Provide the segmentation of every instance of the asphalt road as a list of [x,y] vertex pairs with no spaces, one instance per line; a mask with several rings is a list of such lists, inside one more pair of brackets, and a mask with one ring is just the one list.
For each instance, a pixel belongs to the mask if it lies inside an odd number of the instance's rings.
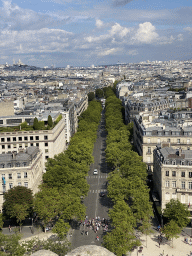
[[[90,189],[87,196],[84,201],[86,208],[86,215],[88,216],[88,220],[99,216],[102,220],[102,218],[108,219],[108,211],[110,207],[110,201],[107,197],[107,186],[106,184],[108,176],[107,164],[105,162],[106,134],[105,127],[105,121],[104,112],[103,110],[100,124],[98,130],[97,135],[97,139],[95,143],[93,153],[94,159],[94,163],[90,166],[90,170],[88,174],[87,181],[90,186]],[[71,244],[73,249],[82,245],[88,245],[92,244],[101,245],[102,241],[103,231],[101,227],[97,234],[93,231],[81,225],[72,230],[72,235],[70,239]],[[94,169],[98,169],[98,175],[93,174]],[[105,192],[105,197],[100,197],[100,192]],[[96,235],[99,235],[100,240],[96,242]],[[88,231],[88,235],[86,235],[81,231]]]

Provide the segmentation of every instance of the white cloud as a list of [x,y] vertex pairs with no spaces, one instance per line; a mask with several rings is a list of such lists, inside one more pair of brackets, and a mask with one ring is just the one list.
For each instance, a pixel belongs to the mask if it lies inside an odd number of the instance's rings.
[[112,36],[117,35],[121,37],[123,37],[127,35],[130,30],[131,29],[125,28],[127,27],[122,27],[120,24],[116,23],[114,24],[116,25],[113,25],[110,31],[110,33]]
[[113,0],[113,5],[116,6],[123,6],[131,2],[132,1],[134,0]]
[[192,31],[192,27],[187,27],[183,29],[186,31],[187,31],[191,33]]
[[110,48],[112,49],[107,49],[102,51],[102,50],[98,52],[98,56],[103,56],[112,55],[121,50],[118,48]]
[[178,42],[179,41],[183,41],[184,40],[183,35],[184,34],[178,34],[177,37]]
[[146,23],[139,24],[139,28],[136,33],[134,37],[132,38],[135,39],[139,42],[144,43],[152,43],[152,42],[157,40],[159,36],[158,33],[155,32],[156,29],[155,28],[150,22],[144,22]]
[[98,28],[102,28],[104,24],[102,23],[104,22],[99,19],[96,19],[96,27]]
[[139,54],[137,50],[130,50],[126,53],[128,53],[128,55],[133,55],[134,56]]

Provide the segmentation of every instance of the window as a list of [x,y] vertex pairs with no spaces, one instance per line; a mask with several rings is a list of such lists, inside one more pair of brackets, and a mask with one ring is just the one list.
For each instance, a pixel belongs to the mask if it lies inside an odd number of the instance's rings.
[[177,139],[177,143],[180,144],[180,139]]
[[6,140],[3,138],[1,138],[1,142],[4,142]]
[[189,178],[192,178],[192,172],[189,172]]
[[39,140],[39,136],[35,136],[35,139],[38,140]]
[[20,140],[18,141],[22,141],[22,137],[17,138]]
[[7,166],[9,168],[13,167],[12,166],[11,163],[8,163]]
[[33,136],[30,136],[30,140],[33,140]]
[[12,179],[12,174],[8,174],[8,178],[11,179]]
[[4,168],[5,166],[6,165],[2,163],[0,166],[0,168]]
[[13,144],[13,148],[17,148],[17,145],[15,144]]
[[187,150],[190,150],[190,147],[187,147]]
[[48,140],[48,136],[44,136],[44,140]]
[[187,139],[187,144],[190,144],[190,139]]
[[13,187],[13,183],[9,183],[9,189],[12,189]]
[[148,149],[147,153],[150,154],[151,154],[151,147],[148,147]]
[[27,166],[27,162],[23,162],[23,165],[24,167]]
[[25,143],[25,147],[28,147],[28,143]]
[[176,171],[172,171],[172,177],[176,177]]
[[19,144],[19,148],[22,148],[22,144]]
[[150,138],[148,138],[148,143],[150,143]]
[[5,149],[5,145],[2,145],[2,149]]
[[36,146],[39,147],[39,143],[36,143]]
[[20,167],[20,163],[18,161],[16,164],[16,167]]
[[20,179],[21,177],[21,173],[17,173],[17,178]]
[[28,182],[24,182],[24,186],[28,188]]
[[161,142],[160,138],[157,139],[157,144],[160,144]]
[[185,189],[185,182],[183,180],[181,183],[181,188],[184,189]]
[[45,146],[48,146],[48,143],[46,141]]
[[7,140],[7,142],[10,142],[10,137],[8,137]]
[[25,136],[24,139],[26,141],[28,141],[28,137]]
[[45,149],[45,153],[48,153],[48,149]]
[[185,177],[185,172],[181,172],[181,177]]
[[180,164],[183,165],[184,165],[184,161],[181,161]]
[[189,182],[188,185],[189,185],[188,188],[191,189],[192,189],[192,182]]
[[173,160],[172,165],[176,165],[176,161],[174,161]]
[[21,186],[21,182],[18,182],[18,186]]
[[7,147],[8,147],[9,150],[11,147],[10,143]]
[[49,156],[45,156],[45,159],[48,159]]
[[169,176],[169,171],[166,171],[166,176]]
[[28,177],[27,172],[24,172],[24,178],[27,178]]
[[172,181],[172,187],[175,188],[176,188],[176,181]]
[[165,187],[169,187],[169,181],[166,181],[165,183]]
[[170,139],[167,139],[167,142],[170,142]]
[[33,143],[31,143],[30,146],[33,146]]
[[13,137],[13,141],[16,141],[16,137]]

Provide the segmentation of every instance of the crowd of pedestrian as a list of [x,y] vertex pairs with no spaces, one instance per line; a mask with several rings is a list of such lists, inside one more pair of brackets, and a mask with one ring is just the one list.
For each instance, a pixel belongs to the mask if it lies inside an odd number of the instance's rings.
[[[100,216],[94,217],[96,218],[89,219],[88,216],[86,216],[84,221],[81,221],[81,225],[83,226],[85,231],[85,235],[88,235],[88,230],[92,230],[97,234],[98,232],[100,230],[104,231],[102,232],[107,232],[109,228],[109,220],[104,218],[101,219]],[[96,236],[96,240],[99,241],[99,237],[98,235]],[[84,234],[84,231],[82,231],[81,234]]]

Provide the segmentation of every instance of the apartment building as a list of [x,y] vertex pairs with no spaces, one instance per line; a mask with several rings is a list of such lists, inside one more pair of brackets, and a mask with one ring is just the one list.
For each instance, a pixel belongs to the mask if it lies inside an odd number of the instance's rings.
[[154,151],[154,169],[153,174],[154,190],[158,193],[162,210],[165,209],[167,203],[172,199],[179,199],[180,202],[188,206],[190,211],[192,208],[192,150],[184,150],[180,149],[178,150],[171,147],[166,147],[162,148],[158,147]]
[[43,155],[41,150],[37,147],[32,146],[18,152],[7,153],[5,154],[0,154],[0,176],[2,179],[2,185],[0,189],[0,211],[2,211],[3,199],[3,194],[7,191],[15,186],[24,186],[31,189],[35,195],[38,191],[38,186],[41,184],[44,167],[43,160]]
[[180,148],[184,150],[188,150],[192,149],[192,123],[190,115],[192,116],[192,112],[186,112],[182,112],[174,113],[175,114],[165,113],[162,117],[156,114],[142,113],[134,118],[134,122],[133,133],[134,131],[133,140],[135,148],[139,155],[143,157],[143,162],[147,163],[149,173],[153,171],[153,151],[157,145],[161,145],[161,147],[172,146],[175,150]]
[[[66,130],[66,122],[64,116],[59,122],[53,129],[49,130],[39,130],[23,131],[5,132],[1,132],[0,135],[0,154],[4,154],[13,152],[14,151],[18,152],[23,149],[33,146],[35,146],[39,148],[42,152],[43,161],[43,165],[45,163],[47,158],[53,158],[55,154],[56,155],[62,152],[66,149],[66,140],[65,136]],[[59,113],[57,113],[58,117]],[[20,115],[19,118],[21,118]],[[30,117],[29,115],[28,118]]]

